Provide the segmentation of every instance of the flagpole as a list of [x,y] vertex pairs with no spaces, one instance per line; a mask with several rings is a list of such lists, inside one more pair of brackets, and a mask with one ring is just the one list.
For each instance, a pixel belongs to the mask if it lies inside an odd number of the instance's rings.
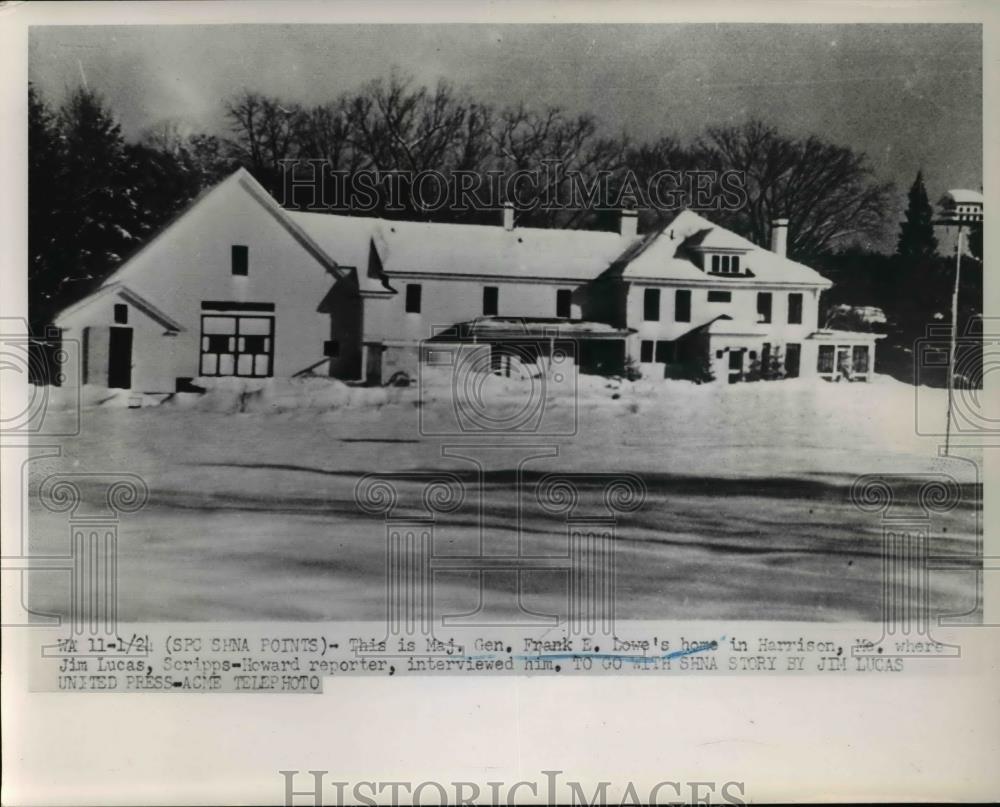
[[959,222],[956,252],[956,263],[954,287],[953,291],[950,342],[950,350],[947,379],[947,404],[945,446],[944,451],[945,456],[949,456],[950,439],[953,405],[955,367],[957,348],[957,329],[960,274],[962,251],[962,226]]

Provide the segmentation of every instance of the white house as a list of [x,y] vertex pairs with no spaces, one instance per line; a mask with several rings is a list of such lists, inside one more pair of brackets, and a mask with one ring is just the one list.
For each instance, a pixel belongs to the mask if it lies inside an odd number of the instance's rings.
[[875,334],[818,329],[818,296],[831,282],[784,255],[787,221],[777,220],[770,252],[686,210],[660,231],[639,236],[634,212],[623,212],[620,233],[516,227],[511,207],[497,226],[423,223],[285,210],[242,168],[205,194],[103,283],[97,292],[60,313],[56,323],[65,337],[81,340],[84,382],[147,392],[171,392],[202,376],[290,376],[310,372],[366,383],[382,383],[401,371],[411,376],[436,342],[474,342],[500,356],[511,338],[543,355],[555,339],[573,341],[581,372],[619,372],[630,362],[646,375],[704,377],[737,381],[779,375],[868,380],[872,371]]

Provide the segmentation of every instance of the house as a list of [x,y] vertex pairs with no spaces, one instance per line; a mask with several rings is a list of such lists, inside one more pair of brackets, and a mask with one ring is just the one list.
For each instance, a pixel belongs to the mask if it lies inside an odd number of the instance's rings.
[[982,193],[973,190],[961,189],[951,189],[946,192],[939,203],[943,218],[954,224],[968,224],[981,223],[983,219],[984,198]]
[[518,228],[510,206],[498,226],[425,223],[285,210],[242,168],[202,196],[105,281],[96,293],[62,311],[56,321],[64,336],[81,341],[83,383],[157,393],[185,389],[198,377],[233,376],[257,378],[315,373],[363,383],[383,383],[401,373],[412,376],[440,343],[474,344],[491,357],[484,369],[497,371],[513,343],[529,361],[553,354],[557,341],[571,344],[581,372],[613,373],[635,365],[647,376],[714,377],[732,382],[777,376],[819,375],[825,378],[869,379],[876,335],[817,328],[819,294],[831,282],[783,254],[788,221],[775,222],[772,250],[763,249],[687,210],[659,231],[639,236],[635,212],[623,211],[620,232]]

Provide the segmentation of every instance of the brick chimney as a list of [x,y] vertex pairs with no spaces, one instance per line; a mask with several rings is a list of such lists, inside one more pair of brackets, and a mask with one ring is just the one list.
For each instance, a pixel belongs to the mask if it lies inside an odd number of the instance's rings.
[[620,232],[623,239],[631,240],[637,236],[638,220],[638,211],[634,209],[622,209],[620,221]]
[[512,231],[514,228],[514,204],[510,200],[503,203],[503,226],[506,231]]
[[787,253],[787,244],[788,226],[789,222],[787,218],[779,218],[773,220],[771,230],[771,251],[784,257]]

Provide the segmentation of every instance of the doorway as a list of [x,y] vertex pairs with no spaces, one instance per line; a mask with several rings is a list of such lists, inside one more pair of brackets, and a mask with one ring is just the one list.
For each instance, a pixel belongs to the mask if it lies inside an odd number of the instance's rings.
[[132,357],[133,329],[128,327],[110,327],[109,344],[108,387],[115,388],[130,389],[132,385]]

